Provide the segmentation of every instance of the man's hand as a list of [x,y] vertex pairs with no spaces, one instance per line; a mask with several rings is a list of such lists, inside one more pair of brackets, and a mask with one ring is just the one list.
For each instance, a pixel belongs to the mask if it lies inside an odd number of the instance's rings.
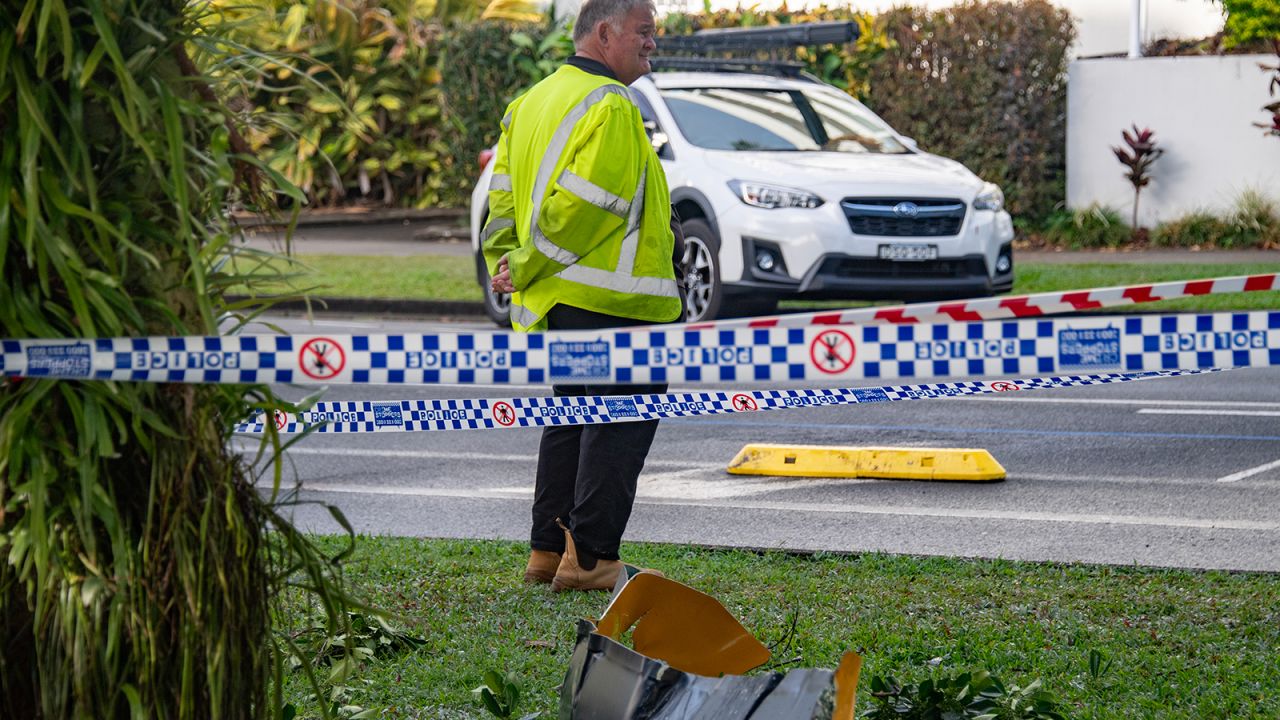
[[491,289],[495,292],[510,293],[515,292],[515,288],[511,281],[507,258],[505,256],[500,259],[498,266],[498,273],[491,278]]

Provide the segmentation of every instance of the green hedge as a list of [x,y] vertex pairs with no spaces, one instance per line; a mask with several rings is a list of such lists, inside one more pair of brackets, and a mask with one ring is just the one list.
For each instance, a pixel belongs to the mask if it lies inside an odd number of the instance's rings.
[[[567,32],[550,21],[516,25],[495,21],[447,21],[413,14],[426,4],[376,0],[292,4],[279,0],[249,0],[227,8],[250,7],[236,40],[291,53],[291,65],[264,61],[257,77],[244,79],[246,103],[257,120],[256,146],[270,164],[305,189],[312,204],[367,203],[405,206],[466,206],[478,170],[477,153],[495,142],[503,108],[516,94],[554,70],[573,50]],[[1070,15],[1042,0],[966,4],[938,12],[899,7],[878,17],[841,8],[767,12],[748,9],[664,17],[663,33],[684,34],[701,28],[783,24],[823,20],[855,20],[864,32],[854,47],[803,48],[798,55],[816,75],[860,98],[928,151],[954,158],[1004,189],[1009,208],[1020,221],[1039,222],[1065,197],[1065,54],[1075,35]]]
[[956,159],[987,180],[1002,186],[1008,208],[1019,220],[1039,223],[1065,199],[1065,145],[1067,52],[1076,35],[1071,15],[1043,0],[1024,1],[972,3],[935,11],[906,7],[892,9],[874,19],[847,9],[819,7],[813,10],[763,12],[741,9],[705,15],[672,15],[663,20],[666,32],[685,33],[701,29],[838,20],[857,20],[864,32],[853,48],[825,48],[800,53],[813,73],[853,94],[928,151]]
[[897,7],[880,17],[893,45],[871,69],[869,105],[899,131],[915,138],[923,149],[960,161],[981,176],[1002,186],[1009,211],[1021,221],[1038,222],[1048,216],[1065,197],[1066,74],[1069,48],[1075,37],[1074,23],[1069,13],[1041,0],[963,5],[936,11]]
[[474,24],[455,26],[446,33],[442,51],[444,144],[449,149],[442,165],[441,197],[444,203],[451,206],[467,206],[479,169],[477,158],[480,151],[496,143],[500,131],[499,123],[508,103],[524,89],[554,71],[573,52],[569,33],[550,21],[532,24],[513,24],[485,21]]

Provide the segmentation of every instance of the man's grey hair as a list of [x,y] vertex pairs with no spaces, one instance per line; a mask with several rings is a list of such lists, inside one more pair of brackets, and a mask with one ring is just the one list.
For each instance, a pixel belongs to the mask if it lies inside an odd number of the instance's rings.
[[656,8],[653,0],[586,0],[580,7],[574,26],[573,39],[576,47],[588,36],[593,32],[596,25],[602,21],[607,22],[615,30],[620,30],[623,19],[635,8],[639,6],[646,6],[652,11],[656,13]]

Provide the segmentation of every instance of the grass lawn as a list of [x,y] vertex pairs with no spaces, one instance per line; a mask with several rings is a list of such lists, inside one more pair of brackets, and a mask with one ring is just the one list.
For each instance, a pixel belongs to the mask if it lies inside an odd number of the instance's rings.
[[[1145,264],[1127,263],[1105,264],[1057,264],[1024,262],[1017,266],[1012,294],[1019,295],[1068,290],[1077,290],[1191,279],[1264,274],[1280,272],[1280,264],[1243,263],[1239,264]],[[1270,310],[1280,308],[1280,291],[1269,291],[1192,297],[1183,299],[1099,309],[1091,312],[1106,314],[1129,312],[1206,312],[1233,310]],[[780,305],[785,310],[797,311],[821,307],[846,307],[851,303],[786,301]]]
[[[482,297],[475,279],[473,260],[468,257],[440,256],[391,257],[365,256],[310,255],[300,257],[299,277],[293,282],[297,288],[314,287],[313,294],[319,297],[354,297],[465,300],[479,301]],[[1280,264],[1235,264],[1213,265],[1179,264],[1148,265],[1127,263],[1111,264],[1049,264],[1021,263],[1017,270],[1014,294],[1025,294],[1210,277],[1272,273],[1280,271]],[[1166,312],[1271,309],[1280,308],[1280,291],[1271,291],[1192,298],[1127,307],[1137,310]],[[782,304],[784,310],[826,307],[849,307],[858,303],[789,301]],[[1103,312],[1125,311],[1121,308],[1098,311]]]
[[[920,681],[932,673],[987,668],[1008,684],[1024,684],[1038,677],[1074,718],[1277,718],[1280,709],[1280,576],[877,555],[795,555],[632,544],[622,550],[629,561],[655,568],[716,598],[766,645],[779,644],[774,660],[795,662],[783,667],[834,667],[844,649],[855,649],[865,657],[858,708],[868,708],[870,676],[891,674],[903,681]],[[341,702],[373,710],[371,718],[488,718],[470,695],[488,668],[515,674],[523,692],[515,717],[538,710],[554,718],[558,686],[568,665],[577,617],[599,617],[608,599],[605,593],[552,594],[545,586],[523,586],[519,580],[527,550],[523,544],[361,537],[346,571],[349,582],[378,606],[400,614],[407,630],[426,641],[422,647],[373,660],[337,693]],[[318,714],[299,673],[292,676],[289,698],[306,717]],[[1089,669],[1091,650],[1111,664],[1095,676]]]
[[[1280,575],[1188,571],[875,555],[794,555],[631,544],[623,549],[627,560],[656,568],[717,598],[784,661],[796,660],[785,667],[834,667],[844,649],[855,649],[865,657],[858,707],[869,708],[869,681],[879,674],[917,683],[932,674],[988,669],[1007,683],[1024,685],[1038,677],[1074,718],[1280,718]],[[523,691],[515,718],[536,710],[554,718],[558,690],[571,654],[576,618],[600,616],[608,596],[602,593],[558,595],[518,582],[528,549],[522,544],[362,537],[345,573],[353,586],[375,606],[397,613],[410,633],[426,640],[423,646],[367,661],[358,675],[324,691],[326,698],[382,718],[487,718],[470,693],[488,669],[514,673]],[[301,259],[310,269],[294,286],[322,286],[316,296],[480,300],[470,258],[430,256],[408,258],[309,256]],[[1021,264],[1015,294],[1277,271],[1277,265]],[[1137,306],[1138,310],[1197,311],[1280,308],[1280,291],[1199,298]],[[290,676],[288,698],[304,717],[319,717],[318,704],[299,672]],[[309,614],[301,607],[286,620],[305,628]],[[1090,672],[1091,653],[1102,659],[1102,672]]]
[[[469,257],[439,256],[411,256],[407,257],[373,256],[307,255],[297,257],[297,264],[292,267],[282,261],[276,261],[275,268],[296,276],[292,282],[293,288],[310,289],[310,294],[316,297],[353,297],[480,301],[482,297],[476,280],[474,261]],[[272,292],[287,293],[289,287],[281,282],[266,287]],[[242,293],[244,288],[232,288],[231,293]]]

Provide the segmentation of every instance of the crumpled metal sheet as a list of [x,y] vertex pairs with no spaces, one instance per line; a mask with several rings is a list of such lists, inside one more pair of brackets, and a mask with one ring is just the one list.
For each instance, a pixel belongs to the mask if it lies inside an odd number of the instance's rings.
[[[601,621],[579,620],[576,645],[561,692],[559,718],[567,720],[852,720],[861,658],[855,653],[846,653],[837,671],[809,668],[747,676],[739,674],[767,662],[770,653],[714,598],[674,581],[647,572],[622,578]],[[631,628],[634,650],[618,641]]]
[[714,598],[690,587],[656,574],[642,572],[632,576],[617,589],[595,631],[618,641],[629,628],[632,632],[632,647],[640,654],[661,660],[678,669],[689,673],[714,676],[746,672],[767,662],[771,652],[753,636]]

